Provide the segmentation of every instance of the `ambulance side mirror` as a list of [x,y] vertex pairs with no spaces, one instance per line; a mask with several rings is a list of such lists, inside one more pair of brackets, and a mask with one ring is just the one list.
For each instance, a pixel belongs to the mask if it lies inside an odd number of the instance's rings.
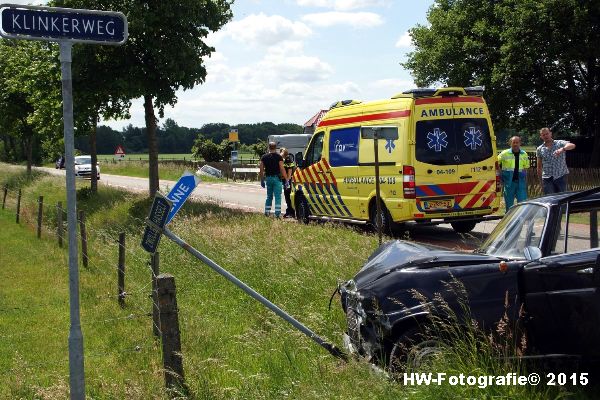
[[295,159],[295,161],[298,167],[303,168],[304,168],[304,161],[302,152],[297,152],[294,157]]

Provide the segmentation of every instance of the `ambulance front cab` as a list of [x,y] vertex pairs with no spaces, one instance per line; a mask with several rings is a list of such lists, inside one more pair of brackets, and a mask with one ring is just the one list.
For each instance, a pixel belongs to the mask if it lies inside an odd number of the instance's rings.
[[375,154],[373,131],[377,130],[382,138],[377,142],[381,206],[380,218],[385,232],[390,233],[397,224],[416,222],[433,224],[450,223],[456,231],[465,233],[472,230],[478,222],[497,211],[499,199],[499,173],[496,158],[495,138],[487,106],[482,96],[483,88],[443,88],[439,89],[415,89],[396,95],[390,99],[364,103],[349,100],[335,103],[320,122],[307,147],[304,158],[293,176],[293,203],[299,220],[306,222],[311,218],[317,218],[376,223]]

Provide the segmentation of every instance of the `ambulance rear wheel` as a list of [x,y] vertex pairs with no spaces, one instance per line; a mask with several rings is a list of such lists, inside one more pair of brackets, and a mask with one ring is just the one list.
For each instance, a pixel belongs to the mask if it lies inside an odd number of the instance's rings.
[[[382,200],[380,206],[380,213],[379,218],[381,225],[382,229],[382,233],[391,236],[393,232],[392,231],[394,225],[391,216]],[[376,233],[377,231],[377,206],[374,200],[371,205],[370,216],[370,221],[373,228]]]
[[299,197],[296,201],[296,216],[298,221],[302,223],[307,224],[309,223],[309,215],[310,215],[308,203],[304,197]]
[[454,230],[458,233],[467,233],[471,232],[474,228],[476,226],[477,222],[473,221],[454,221],[456,222],[451,222],[451,225]]

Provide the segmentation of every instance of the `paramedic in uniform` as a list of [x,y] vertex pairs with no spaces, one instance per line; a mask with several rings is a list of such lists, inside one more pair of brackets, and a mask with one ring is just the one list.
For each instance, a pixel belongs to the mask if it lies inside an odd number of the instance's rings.
[[536,149],[537,161],[537,171],[542,180],[543,192],[547,194],[557,193],[566,191],[567,187],[566,176],[569,172],[567,167],[565,151],[571,150],[577,147],[573,143],[563,140],[554,140],[551,132],[549,128],[545,127],[540,130],[540,137],[544,143]]
[[527,170],[530,166],[528,155],[525,151],[520,148],[521,141],[519,136],[513,136],[510,140],[510,148],[503,151],[498,155],[498,161],[500,165],[504,198],[507,212],[512,206],[516,196],[517,202],[525,201],[527,197],[527,185],[526,178]]
[[284,167],[283,158],[276,151],[276,142],[270,142],[268,146],[269,152],[261,157],[259,171],[259,175],[262,187],[267,189],[267,195],[264,214],[268,217],[270,214],[273,197],[275,197],[275,208],[274,213],[276,218],[280,218],[281,210],[282,178],[288,180]]
[[286,205],[286,210],[283,218],[294,218],[295,216],[294,210],[292,206],[291,197],[291,179],[295,167],[295,163],[286,148],[281,148],[280,153],[284,161],[284,168],[286,172],[286,177],[283,178],[282,182],[284,186],[284,194]]

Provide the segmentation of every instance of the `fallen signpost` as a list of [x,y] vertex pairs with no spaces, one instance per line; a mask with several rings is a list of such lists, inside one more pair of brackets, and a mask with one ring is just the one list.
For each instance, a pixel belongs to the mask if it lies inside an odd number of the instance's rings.
[[[147,220],[142,242],[142,247],[151,254],[155,254],[162,234],[163,234],[186,251],[237,286],[250,296],[272,311],[326,350],[335,357],[347,360],[347,355],[335,346],[319,336],[307,327],[256,291],[196,249],[165,227],[170,222],[197,184],[196,178],[193,174],[186,172],[175,186],[167,197],[157,192]],[[182,193],[178,198],[178,207],[173,206],[173,201],[169,197],[178,192]]]

